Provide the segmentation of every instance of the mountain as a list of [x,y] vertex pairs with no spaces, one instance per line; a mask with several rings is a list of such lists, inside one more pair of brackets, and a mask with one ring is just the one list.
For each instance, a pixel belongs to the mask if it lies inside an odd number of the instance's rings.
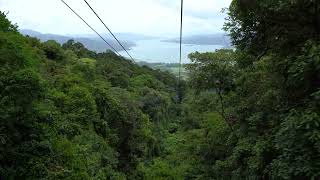
[[[104,52],[107,50],[105,49],[110,49],[103,40],[98,37],[91,35],[86,35],[82,36],[78,35],[79,36],[73,36],[69,35],[67,36],[52,34],[45,34],[32,30],[27,29],[23,29],[19,31],[24,35],[26,35],[40,39],[42,41],[54,40],[61,44],[62,44],[66,42],[71,39],[75,40],[77,42],[84,44],[84,46],[90,50],[98,52]],[[107,38],[105,38],[107,42],[113,46],[117,51],[121,51],[123,50],[121,46],[114,40]],[[135,43],[131,41],[127,40],[123,41],[120,40],[124,47],[128,50],[135,46]]]
[[[183,44],[200,45],[221,45],[228,48],[231,47],[231,41],[229,36],[223,33],[219,33],[215,34],[202,34],[187,36],[183,37],[183,41],[182,42]],[[170,42],[179,43],[179,38],[175,38],[171,39],[163,40],[166,42]]]

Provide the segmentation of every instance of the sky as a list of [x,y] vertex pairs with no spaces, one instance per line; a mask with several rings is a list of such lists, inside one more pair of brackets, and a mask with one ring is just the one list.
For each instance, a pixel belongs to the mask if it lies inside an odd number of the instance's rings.
[[[179,33],[180,19],[180,0],[87,0],[96,11],[111,30],[116,33],[136,33],[155,36],[175,36]],[[8,17],[13,23],[17,23],[20,29],[30,29],[45,33],[49,33],[65,35],[76,34],[92,34],[92,31],[59,0],[0,0],[0,11],[9,12]],[[221,12],[222,8],[228,7],[232,0],[184,0],[184,34],[209,34],[221,32],[222,27],[224,22],[225,14]],[[106,32],[103,26],[87,6],[83,0],[65,0],[69,5],[83,17],[91,25],[99,32]]]

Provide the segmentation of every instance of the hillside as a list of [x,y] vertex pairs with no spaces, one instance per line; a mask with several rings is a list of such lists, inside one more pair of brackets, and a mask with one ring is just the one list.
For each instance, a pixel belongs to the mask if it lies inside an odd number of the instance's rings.
[[96,53],[85,48],[82,44],[70,41],[62,45],[52,40],[44,42],[34,38],[22,36],[12,24],[5,18],[5,14],[1,13],[0,18],[0,76],[0,107],[0,147],[1,157],[0,179],[71,179],[125,179],[139,176],[137,169],[138,164],[157,155],[162,147],[162,134],[166,133],[163,122],[167,119],[175,117],[174,109],[176,103],[175,92],[176,80],[173,75],[146,67],[141,67],[132,62],[117,56],[112,52]]
[[171,71],[176,73],[178,64],[134,62],[119,56],[110,51],[96,52],[89,50],[81,43],[69,40],[62,44],[52,40],[44,41],[20,34],[17,27],[7,19],[6,13],[0,11],[0,179],[42,179],[83,180],[91,179],[130,180],[300,180],[320,180],[320,5],[320,1],[244,0],[233,0],[226,12],[224,30],[229,34],[233,48],[220,49],[213,52],[194,52],[189,55],[191,62],[183,66],[185,78],[179,80]]

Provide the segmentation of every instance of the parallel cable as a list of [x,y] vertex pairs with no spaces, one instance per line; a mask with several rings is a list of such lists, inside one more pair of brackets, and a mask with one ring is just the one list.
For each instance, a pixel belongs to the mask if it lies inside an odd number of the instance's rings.
[[83,19],[80,15],[76,12],[63,0],[61,0],[75,15],[79,18],[93,31],[109,46],[114,52],[120,56],[121,56],[117,50],[109,43],[101,36],[98,32]]
[[87,4],[87,5],[92,11],[100,21],[105,27],[113,37],[119,44],[127,54],[132,60],[133,62],[134,60],[127,50],[126,49],[122,44],[112,32],[100,17],[96,12],[86,0],[83,1]]

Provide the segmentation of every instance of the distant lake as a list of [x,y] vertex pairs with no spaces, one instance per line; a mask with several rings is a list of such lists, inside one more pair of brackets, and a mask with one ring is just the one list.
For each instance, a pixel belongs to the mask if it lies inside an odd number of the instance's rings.
[[[140,40],[135,42],[136,46],[132,47],[130,51],[129,52],[133,57],[135,59],[138,61],[145,61],[151,63],[157,62],[170,63],[175,63],[179,62],[179,45],[178,43],[170,42],[165,42],[161,40],[163,39],[151,39],[147,40]],[[183,58],[183,63],[187,63],[191,61],[188,58],[188,54],[189,54],[196,51],[201,52],[210,52],[214,51],[223,47],[224,46],[218,45],[197,45],[183,44],[182,48]],[[121,52],[121,54],[125,56],[125,52]]]

